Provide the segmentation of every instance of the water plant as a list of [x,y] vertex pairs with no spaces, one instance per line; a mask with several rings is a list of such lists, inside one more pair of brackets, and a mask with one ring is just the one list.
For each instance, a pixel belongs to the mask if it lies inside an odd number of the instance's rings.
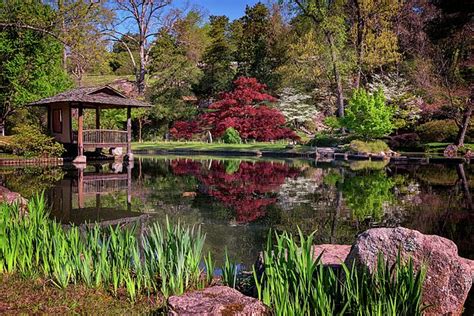
[[102,288],[109,291],[114,295],[118,294],[119,287],[125,289],[131,302],[135,302],[140,294],[159,294],[165,297],[176,294],[182,294],[185,290],[200,286],[202,251],[205,237],[200,230],[179,224],[173,225],[167,220],[165,227],[155,223],[140,236],[136,227],[100,227],[97,223],[85,229],[73,226],[66,229],[58,223],[50,219],[43,196],[39,195],[30,200],[27,211],[23,213],[17,205],[0,204],[0,273],[20,273],[25,276],[35,275],[50,279],[55,286],[63,288],[72,283],[81,282],[90,287]]
[[344,263],[339,271],[323,266],[320,261],[320,257],[314,258],[312,247],[314,233],[306,237],[299,230],[299,236],[294,236],[287,233],[275,233],[275,244],[270,235],[263,255],[263,259],[265,268],[263,274],[258,274],[254,268],[254,279],[259,299],[272,308],[277,315],[421,315],[423,310],[421,302],[422,286],[425,274],[425,267],[416,272],[412,260],[403,261],[399,253],[396,263],[391,265],[379,254],[376,272],[372,274],[366,269],[359,268],[355,265],[347,266]]
[[215,263],[212,258],[211,252],[208,252],[208,255],[205,257],[204,258],[205,267],[206,271],[206,281],[207,285],[210,285],[212,282],[214,276],[215,264]]
[[222,279],[224,284],[233,288],[235,288],[237,283],[237,275],[238,271],[237,266],[236,264],[231,262],[228,255],[227,248],[225,250],[225,259],[224,266],[222,270]]

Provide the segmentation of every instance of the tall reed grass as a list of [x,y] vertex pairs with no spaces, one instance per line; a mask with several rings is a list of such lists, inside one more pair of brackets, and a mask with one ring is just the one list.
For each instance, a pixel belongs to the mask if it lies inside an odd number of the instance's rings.
[[179,225],[171,225],[168,219],[164,228],[155,222],[140,239],[137,235],[135,227],[128,228],[112,227],[103,228],[97,225],[82,230],[74,226],[65,230],[61,225],[50,219],[43,196],[38,196],[29,201],[27,214],[22,215],[17,205],[0,204],[0,273],[19,273],[26,277],[41,276],[52,281],[56,286],[63,288],[72,283],[82,282],[90,287],[103,288],[117,296],[119,289],[126,289],[129,298],[133,303],[140,294],[162,294],[165,298],[171,295],[183,293],[185,290],[202,286],[200,265],[205,237],[200,230]]
[[421,303],[422,286],[425,275],[425,269],[416,272],[411,259],[403,263],[399,254],[396,264],[389,265],[380,254],[378,260],[377,273],[371,274],[365,269],[359,269],[354,266],[349,267],[343,264],[342,269],[338,272],[331,268],[322,266],[320,258],[314,258],[312,249],[314,233],[305,238],[300,231],[299,236],[295,237],[287,233],[275,234],[276,243],[272,243],[270,234],[263,256],[265,269],[262,275],[258,275],[254,269],[254,277],[259,299],[272,308],[277,315],[407,315],[421,315],[423,310]]

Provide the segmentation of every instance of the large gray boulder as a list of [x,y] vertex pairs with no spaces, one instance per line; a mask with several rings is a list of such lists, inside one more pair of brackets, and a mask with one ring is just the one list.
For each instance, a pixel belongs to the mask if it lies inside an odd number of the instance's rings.
[[247,315],[252,316],[265,315],[269,315],[269,311],[263,303],[254,298],[246,296],[236,290],[226,286],[214,286],[202,290],[185,293],[179,296],[173,296],[168,299],[169,313],[171,315]]
[[425,315],[460,315],[472,284],[471,261],[459,257],[457,247],[451,240],[435,235],[425,235],[417,231],[399,227],[401,228],[382,228],[370,229],[359,235],[346,260],[346,264],[350,265],[354,262],[360,266],[365,266],[372,272],[376,270],[378,254],[383,253],[384,257],[391,263],[395,262],[399,249],[403,258],[412,257],[416,270],[424,264],[428,268],[423,288],[423,304],[432,305],[425,311]]

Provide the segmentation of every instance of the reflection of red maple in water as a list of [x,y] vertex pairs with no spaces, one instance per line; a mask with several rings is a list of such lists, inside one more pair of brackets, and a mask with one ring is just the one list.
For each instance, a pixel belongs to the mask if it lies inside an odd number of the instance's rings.
[[299,174],[299,170],[284,163],[266,162],[259,162],[255,163],[247,162],[241,162],[238,170],[230,174],[226,172],[225,163],[218,161],[213,161],[209,168],[203,168],[200,162],[181,159],[171,161],[171,166],[174,174],[179,175],[193,175],[200,181],[205,188],[207,194],[217,199],[227,207],[234,209],[236,213],[236,221],[240,223],[245,223],[250,222],[265,216],[267,206],[276,203],[276,198],[270,194],[276,192],[284,182],[286,177],[295,177]]

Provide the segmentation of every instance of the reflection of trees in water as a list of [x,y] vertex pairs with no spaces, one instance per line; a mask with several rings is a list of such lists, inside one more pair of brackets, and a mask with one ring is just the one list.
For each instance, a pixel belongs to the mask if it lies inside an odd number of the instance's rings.
[[170,172],[168,161],[164,160],[139,159],[136,163],[134,170],[135,179],[134,184],[135,189],[133,193],[134,197],[139,198],[144,205],[143,207],[149,212],[157,212],[164,208],[168,208],[180,212],[181,205],[186,206],[190,204],[190,200],[183,197],[183,192],[193,192],[197,189],[198,181],[192,176],[185,176],[177,177]]
[[377,170],[377,168],[356,168],[356,171],[340,167],[328,169],[319,169],[310,176],[301,177],[296,179],[287,179],[279,193],[279,204],[280,208],[279,215],[276,225],[278,229],[296,231],[297,226],[307,233],[316,231],[316,242],[321,243],[351,243],[357,233],[383,221],[387,220],[386,213],[394,214],[390,210],[394,198],[394,181],[387,176],[385,170]]
[[411,178],[418,179],[420,189],[418,196],[419,202],[411,205],[406,205],[406,210],[407,218],[404,223],[404,226],[415,229],[427,234],[437,234],[453,240],[458,246],[459,251],[462,256],[470,258],[474,258],[474,214],[472,211],[472,199],[470,191],[473,179],[469,177],[472,173],[472,165],[427,165],[425,166],[410,166],[396,171],[400,174],[410,174]]
[[392,190],[394,186],[394,182],[386,176],[385,171],[363,171],[345,177],[342,187],[342,191],[345,202],[352,211],[352,216],[359,221],[371,218],[376,221],[380,221],[384,214],[384,205],[394,200],[394,196]]
[[235,219],[237,223],[245,223],[253,221],[266,215],[266,208],[276,202],[276,193],[287,177],[294,177],[299,173],[299,169],[295,168],[283,163],[273,162],[252,162],[244,161],[239,164],[231,163],[220,161],[210,161],[208,165],[204,166],[199,162],[182,159],[178,159],[171,162],[171,166],[174,174],[178,175],[193,174],[200,183],[200,190],[204,193],[216,199],[225,206],[235,211]]
[[29,199],[37,193],[50,189],[59,181],[64,178],[64,171],[59,167],[31,166],[26,167],[3,169],[0,174],[7,187],[11,190],[19,193],[24,197]]

